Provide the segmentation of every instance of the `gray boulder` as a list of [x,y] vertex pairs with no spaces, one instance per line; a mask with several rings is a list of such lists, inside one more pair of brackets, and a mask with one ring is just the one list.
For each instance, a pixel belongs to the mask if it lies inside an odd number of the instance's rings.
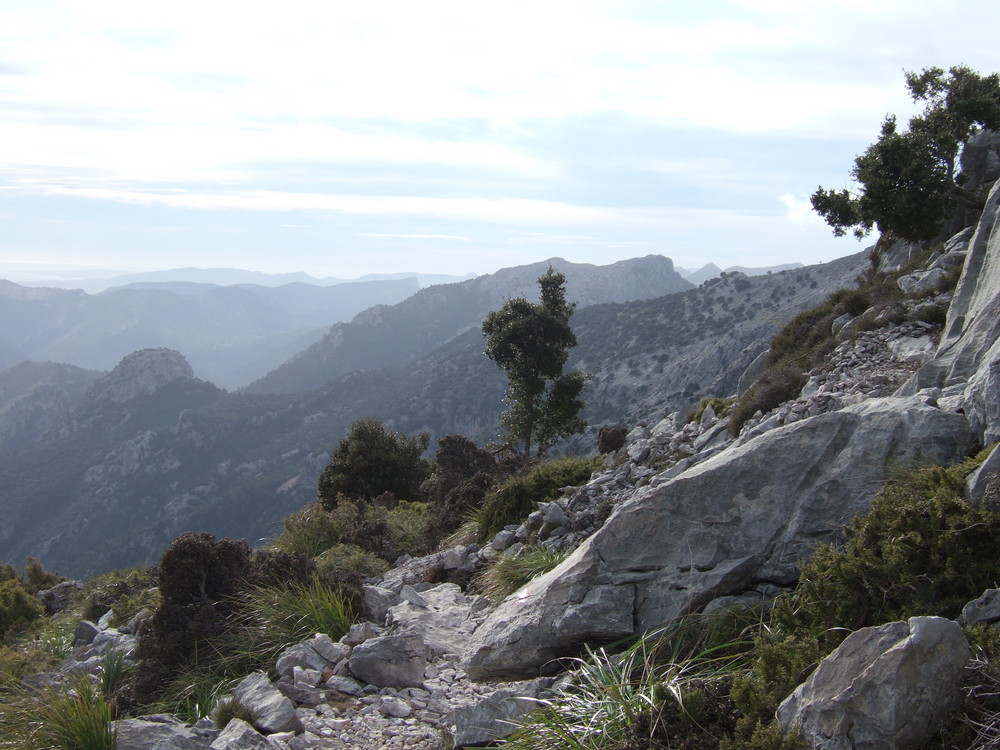
[[465,655],[467,671],[472,679],[529,676],[552,659],[576,651],[583,642],[611,640],[673,621],[685,613],[699,611],[714,598],[742,593],[764,582],[788,586],[797,580],[799,562],[819,540],[835,540],[836,530],[866,508],[891,469],[918,460],[946,463],[966,454],[974,440],[964,417],[928,406],[924,397],[877,399],[777,428],[724,451],[661,484],[650,484],[616,507],[608,521],[557,568],[533,580],[496,608],[476,631]]
[[74,598],[85,590],[85,585],[78,581],[70,580],[59,583],[51,588],[38,592],[36,596],[45,609],[47,615],[52,616],[68,609],[73,604]]
[[453,743],[456,748],[484,746],[509,735],[516,729],[519,722],[529,713],[539,707],[538,701],[534,700],[538,690],[519,691],[509,690],[499,690],[480,701],[450,714],[446,719],[446,723],[451,728]]
[[826,750],[890,750],[921,745],[929,740],[939,721],[960,702],[959,683],[971,653],[961,629],[954,621],[936,617],[914,617],[907,621],[859,630],[849,636],[778,709],[777,717],[785,732],[797,731],[811,747]]
[[398,688],[419,687],[423,680],[426,667],[426,648],[422,637],[409,631],[397,634],[372,638],[356,646],[353,650],[348,662],[348,666],[353,675],[364,682],[381,687],[394,687]]
[[172,715],[154,715],[138,718],[121,720],[114,722],[117,733],[117,750],[203,750],[208,747],[218,733],[212,730],[196,729],[185,724]]
[[274,750],[274,746],[248,723],[238,718],[233,718],[210,746],[211,750]]
[[984,624],[991,625],[1000,621],[1000,589],[987,589],[980,597],[967,603],[964,607],[957,621],[959,625],[965,628],[971,627],[977,624]]
[[270,733],[288,731],[302,732],[303,728],[300,720],[295,711],[294,704],[275,687],[271,683],[264,672],[255,672],[244,679],[236,688],[234,692],[235,698],[251,711],[259,728]]

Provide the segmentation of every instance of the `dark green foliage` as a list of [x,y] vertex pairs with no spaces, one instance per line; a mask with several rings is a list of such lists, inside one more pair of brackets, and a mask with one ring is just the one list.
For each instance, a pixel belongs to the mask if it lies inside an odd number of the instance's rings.
[[362,586],[366,578],[381,576],[389,567],[389,563],[376,555],[354,544],[339,544],[329,549],[316,559],[318,578],[327,585],[341,592],[353,605],[359,611],[362,603]]
[[525,476],[515,476],[502,483],[487,496],[479,516],[479,537],[481,541],[487,540],[507,525],[521,522],[536,509],[537,503],[557,499],[561,487],[579,485],[587,481],[599,464],[599,459],[568,457],[540,464]]
[[234,597],[250,568],[251,547],[244,540],[222,539],[217,542],[212,534],[187,532],[177,538],[164,553],[159,564],[159,584],[161,603],[153,618],[151,634],[143,641],[144,652],[168,669],[178,667],[194,655],[197,649],[225,631],[226,620],[235,610]]
[[820,545],[802,568],[802,580],[794,598],[781,602],[776,614],[786,628],[805,623],[812,627],[856,629],[917,615],[938,615],[955,619],[963,605],[999,581],[994,552],[1000,547],[1000,514],[968,504],[963,498],[965,476],[982,460],[983,456],[948,468],[934,467],[914,471],[889,484],[877,495],[868,514],[853,521],[845,531],[846,541],[842,548]]
[[316,576],[317,570],[315,562],[307,555],[300,552],[264,548],[253,552],[244,585],[250,587],[261,587],[281,585],[308,585]]
[[284,530],[274,541],[274,547],[287,552],[303,554],[313,558],[339,543],[343,534],[343,526],[334,513],[326,508],[323,503],[316,502],[309,504],[300,511],[289,514],[283,521]]
[[48,589],[54,586],[64,579],[59,574],[45,570],[40,561],[36,557],[29,556],[26,560],[24,568],[24,578],[26,586],[30,592],[35,593]]
[[584,430],[585,424],[579,415],[583,405],[580,395],[587,379],[580,372],[562,373],[570,350],[576,345],[576,337],[568,323],[576,305],[566,302],[564,276],[551,268],[538,280],[542,298],[537,305],[522,297],[511,299],[500,309],[489,314],[482,325],[482,331],[487,340],[485,354],[507,374],[506,411],[501,418],[509,446],[517,449],[522,461],[530,460],[533,445],[539,457],[557,440]]
[[915,240],[929,239],[937,234],[948,215],[957,206],[981,210],[984,196],[965,190],[963,176],[956,173],[957,158],[961,148],[980,128],[1000,128],[1000,76],[994,74],[983,77],[966,67],[953,67],[947,73],[939,68],[928,68],[919,73],[906,73],[906,82],[914,101],[925,101],[924,113],[910,119],[907,131],[898,132],[895,117],[886,117],[878,140],[856,159],[850,176],[860,185],[859,191],[817,189],[812,198],[812,206],[840,236],[850,231],[861,239],[876,226],[883,234]]
[[318,485],[318,497],[328,509],[334,507],[339,495],[370,500],[386,493],[391,493],[401,499],[417,499],[420,495],[420,485],[430,474],[430,463],[421,457],[429,442],[429,436],[426,432],[412,438],[395,433],[388,433],[380,421],[369,418],[356,421],[348,434],[331,453],[331,461],[321,474]]
[[830,645],[822,645],[816,635],[805,628],[784,636],[773,630],[762,630],[754,641],[753,658],[750,669],[745,673],[734,677],[731,696],[744,718],[744,731],[758,725],[766,725],[772,722],[778,706],[799,685],[806,680],[821,660],[834,648]]
[[33,594],[29,592],[22,581],[15,579],[3,581],[0,585],[0,640],[5,639],[44,615],[44,609]]
[[425,529],[428,547],[433,547],[445,536],[457,529],[473,509],[481,505],[487,491],[492,485],[499,468],[490,453],[477,447],[473,442],[459,435],[447,435],[439,440],[439,448],[435,456],[436,470],[431,479],[426,482],[423,489],[430,506]]

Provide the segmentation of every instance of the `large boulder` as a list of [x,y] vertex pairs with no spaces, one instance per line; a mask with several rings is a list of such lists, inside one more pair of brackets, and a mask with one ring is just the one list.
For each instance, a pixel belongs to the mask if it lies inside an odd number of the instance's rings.
[[799,562],[819,540],[833,540],[838,529],[865,510],[891,469],[917,461],[949,462],[967,454],[974,440],[963,415],[936,409],[923,394],[908,398],[881,398],[777,428],[724,451],[661,484],[650,485],[617,507],[609,520],[556,569],[530,582],[495,609],[475,632],[466,654],[467,672],[474,679],[530,676],[552,659],[577,651],[582,643],[612,640],[675,620],[685,613],[699,611],[714,598],[741,593],[762,583],[792,584],[797,578]]
[[423,681],[427,664],[426,655],[426,647],[421,636],[410,632],[403,632],[397,634],[372,638],[354,647],[348,662],[349,669],[354,676],[366,683],[380,687],[394,687],[398,688],[419,687]]
[[301,721],[296,713],[294,704],[275,687],[271,683],[265,672],[255,672],[244,679],[236,688],[234,692],[235,698],[253,714],[256,726],[269,733],[289,731],[302,732],[303,728]]
[[908,620],[862,629],[851,634],[778,709],[777,717],[785,732],[797,731],[811,747],[824,750],[890,750],[922,745],[929,740],[940,720],[960,702],[959,683],[971,653],[960,626],[953,621],[937,617],[915,617]]

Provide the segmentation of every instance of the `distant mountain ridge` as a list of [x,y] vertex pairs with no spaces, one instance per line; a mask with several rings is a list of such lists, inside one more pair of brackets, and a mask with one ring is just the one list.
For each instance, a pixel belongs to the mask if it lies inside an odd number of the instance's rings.
[[245,389],[249,393],[291,393],[317,389],[332,379],[356,370],[401,366],[422,356],[468,329],[477,327],[489,312],[500,307],[507,299],[520,296],[537,300],[537,279],[550,266],[566,275],[567,298],[581,307],[595,304],[648,299],[689,289],[693,286],[678,275],[670,259],[655,254],[602,266],[571,263],[559,258],[502,270],[463,282],[426,288],[394,306],[377,306],[363,312],[348,323],[335,324],[320,341]]
[[[19,560],[30,554],[40,555],[47,566],[75,576],[154,560],[179,532],[190,529],[257,540],[276,532],[281,518],[315,498],[317,480],[333,448],[355,419],[372,416],[407,434],[426,429],[436,436],[457,432],[482,442],[496,438],[504,385],[503,375],[483,354],[482,334],[473,326],[417,360],[400,367],[352,371],[311,392],[281,395],[225,394],[210,384],[183,376],[123,402],[86,397],[79,401],[66,427],[0,457],[0,559]],[[648,418],[690,405],[703,395],[724,395],[784,321],[855,278],[867,261],[862,255],[800,270],[748,278],[736,273],[696,289],[639,301],[598,304],[578,309],[572,320],[580,342],[568,363],[594,375],[585,395],[586,418],[594,425]],[[523,273],[527,290],[543,269],[537,263]],[[166,363],[180,372],[184,365],[169,356]],[[593,435],[583,438],[582,449],[591,450]],[[156,357],[138,360],[156,369]]]
[[133,287],[121,287],[90,296],[82,291],[22,286],[0,279],[0,371],[24,360],[62,362],[89,369],[107,370],[132,351],[145,348],[165,347],[181,351],[199,376],[229,388],[239,387],[268,372],[321,337],[331,324],[347,320],[376,303],[397,303],[419,290],[414,277],[349,283],[323,287],[296,282],[275,288],[248,284],[224,287],[190,282],[149,282]]
[[258,286],[274,287],[297,283],[319,286],[327,286],[372,281],[396,281],[406,279],[416,280],[418,288],[440,283],[448,283],[466,280],[474,275],[427,274],[412,272],[369,274],[353,279],[331,277],[317,278],[303,272],[281,273],[270,273],[230,268],[204,268],[187,267],[112,276],[104,278],[53,279],[37,282],[24,282],[23,286],[32,287],[44,286],[63,289],[78,289],[94,294],[113,288],[152,284],[205,284],[215,286],[231,286],[247,284]]

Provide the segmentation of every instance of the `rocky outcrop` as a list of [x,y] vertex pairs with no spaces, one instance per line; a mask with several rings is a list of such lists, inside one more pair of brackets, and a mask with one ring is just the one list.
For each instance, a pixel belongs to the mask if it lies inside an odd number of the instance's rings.
[[976,433],[985,444],[1000,440],[1000,232],[996,231],[1000,214],[1000,182],[992,189],[981,217],[969,242],[965,264],[949,310],[945,330],[933,360],[923,367],[907,387],[909,392],[930,385],[958,388],[963,396],[963,407]]
[[468,673],[474,678],[526,676],[585,642],[613,640],[673,620],[688,612],[698,611],[715,598],[740,593],[762,583],[792,584],[797,578],[797,563],[818,540],[835,538],[836,529],[867,508],[874,493],[892,468],[917,460],[947,463],[966,454],[974,442],[964,416],[939,410],[928,396],[876,399],[778,428],[723,452],[657,486],[640,489],[633,498],[616,507],[608,521],[558,568],[532,581],[492,612],[474,635],[466,656]]
[[138,396],[150,394],[178,378],[194,379],[194,372],[181,353],[168,349],[145,349],[133,353],[122,359],[112,372],[97,381],[88,395],[88,401],[99,403],[123,403]]
[[810,747],[820,750],[889,750],[919,746],[929,741],[941,719],[957,706],[961,698],[959,683],[971,653],[961,628],[953,621],[937,617],[914,617],[905,622],[895,622],[854,632],[848,637],[778,709],[777,718],[786,732],[798,732]]

